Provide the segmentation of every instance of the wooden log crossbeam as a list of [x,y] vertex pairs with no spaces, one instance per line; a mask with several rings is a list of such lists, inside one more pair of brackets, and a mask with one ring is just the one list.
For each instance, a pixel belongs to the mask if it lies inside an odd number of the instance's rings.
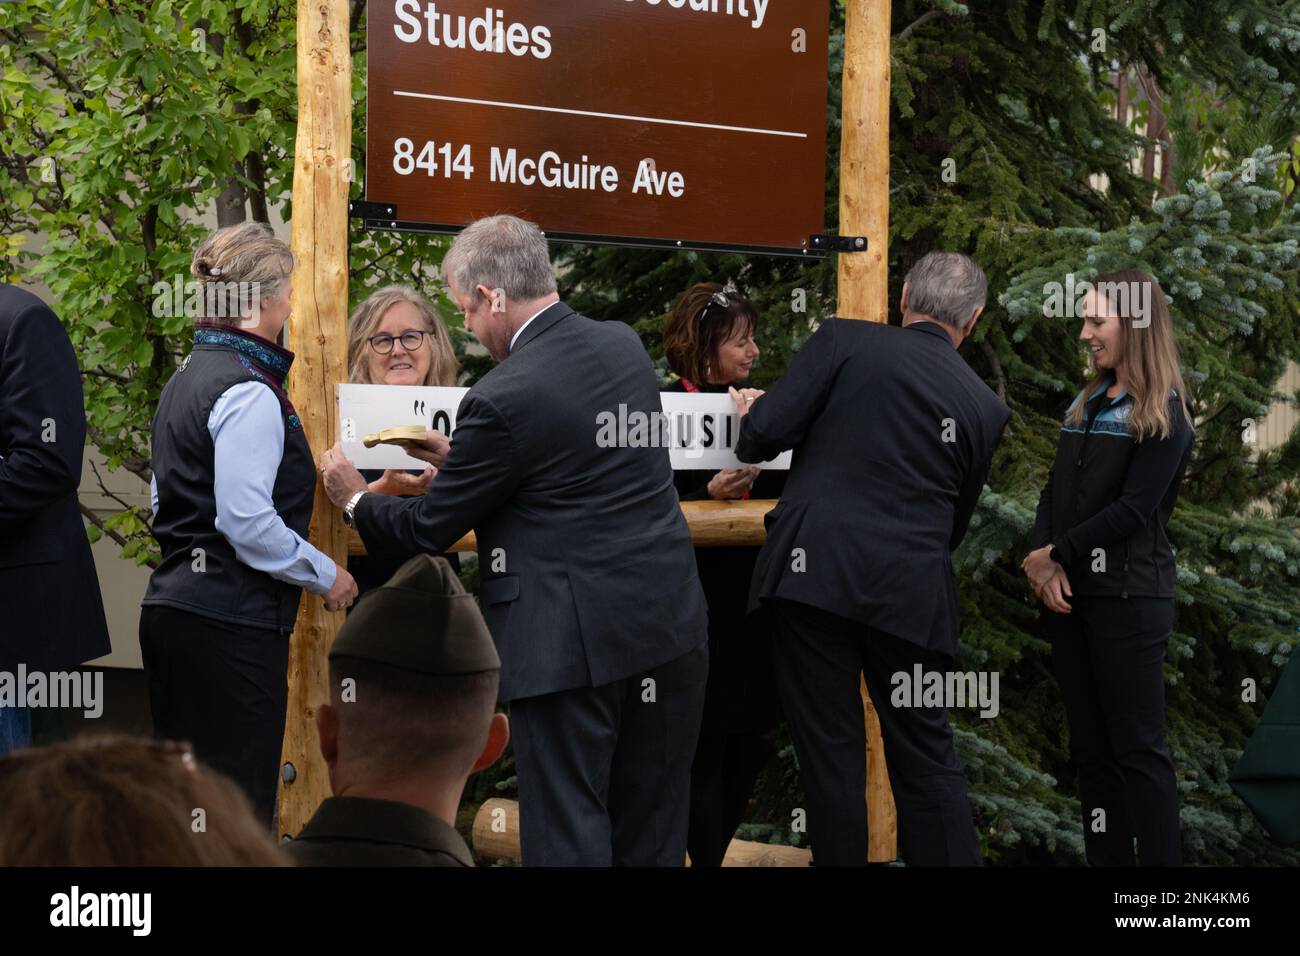
[[[681,507],[690,528],[693,543],[698,547],[743,546],[760,546],[765,540],[764,516],[776,505],[776,500],[739,500],[735,501],[694,501],[682,503]],[[457,553],[474,552],[477,548],[476,536],[471,531],[447,549]],[[348,555],[358,556],[366,554],[364,543],[354,529],[348,535]]]
[[[475,816],[472,828],[473,849],[479,859],[488,862],[508,861],[519,862],[520,856],[519,806],[516,801],[499,798],[491,798],[483,803]],[[731,841],[721,865],[725,867],[808,867],[811,863],[811,852],[806,848],[777,844],[766,844],[736,838]],[[689,855],[685,860],[689,866]]]

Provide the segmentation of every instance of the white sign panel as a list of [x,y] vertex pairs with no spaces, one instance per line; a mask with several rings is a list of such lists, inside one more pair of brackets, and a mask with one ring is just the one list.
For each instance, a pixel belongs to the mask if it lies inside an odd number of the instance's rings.
[[[673,470],[740,468],[743,463],[734,455],[734,446],[739,433],[740,420],[731,397],[725,393],[693,393],[663,392],[661,396],[663,411],[669,422],[673,441],[669,448]],[[758,464],[763,469],[789,470],[792,452],[785,452],[772,461]]]
[[[742,464],[733,454],[740,423],[728,394],[661,392],[662,414],[653,422],[644,414],[622,407],[602,412],[592,424],[593,441],[606,447],[655,445],[669,448],[672,467],[676,470],[738,468]],[[452,387],[395,386],[346,384],[337,386],[341,440],[345,455],[361,469],[423,469],[427,465],[393,444],[365,448],[363,438],[389,428],[406,425],[421,425],[454,437],[456,410],[468,389]],[[771,462],[759,464],[762,469],[788,470],[792,455],[788,451]]]
[[367,449],[363,443],[364,437],[388,428],[406,425],[418,425],[437,430],[450,437],[454,431],[456,411],[468,389],[456,387],[402,386],[342,384],[336,387],[339,406],[340,439],[345,455],[360,469],[425,469],[428,464],[407,454],[399,445],[380,445]]

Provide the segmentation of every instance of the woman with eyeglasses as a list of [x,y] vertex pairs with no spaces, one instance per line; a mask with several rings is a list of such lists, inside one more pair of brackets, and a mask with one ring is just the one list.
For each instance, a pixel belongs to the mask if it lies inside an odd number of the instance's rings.
[[[354,310],[347,323],[350,384],[437,386],[455,386],[459,368],[448,333],[432,305],[418,292],[406,286],[392,285],[374,291]],[[385,495],[410,496],[425,494],[436,472],[430,466],[422,471],[384,470],[362,470],[371,491]],[[348,565],[361,594],[386,582],[409,555],[369,555],[350,558]],[[455,569],[460,569],[457,555],[446,555]]]
[[[757,777],[774,751],[780,709],[772,671],[770,636],[757,619],[746,621],[748,591],[759,547],[700,547],[695,550],[698,571],[708,606],[710,665],[700,737],[692,769],[687,849],[694,867],[719,867],[748,805]],[[681,296],[664,329],[663,340],[669,367],[680,377],[667,391],[727,394],[729,387],[747,381],[760,351],[754,338],[759,315],[751,300],[716,283],[698,283]],[[730,470],[675,470],[674,479],[681,501],[778,498],[784,485],[785,473],[746,466]]]

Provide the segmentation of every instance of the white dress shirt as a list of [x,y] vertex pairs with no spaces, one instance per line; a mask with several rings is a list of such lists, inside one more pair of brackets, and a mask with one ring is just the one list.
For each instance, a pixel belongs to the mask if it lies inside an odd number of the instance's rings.
[[524,329],[537,317],[556,303],[551,303],[542,308],[527,320],[515,333],[511,340],[509,349],[512,352],[516,341]]

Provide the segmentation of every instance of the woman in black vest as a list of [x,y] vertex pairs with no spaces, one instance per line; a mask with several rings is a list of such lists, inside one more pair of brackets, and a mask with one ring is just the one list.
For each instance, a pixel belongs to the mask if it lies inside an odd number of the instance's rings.
[[[445,326],[428,301],[415,289],[393,284],[374,291],[348,317],[349,383],[415,386],[455,386],[458,373],[458,362]],[[400,496],[423,496],[435,474],[435,469],[428,467],[421,470],[361,470],[373,493]],[[349,557],[348,568],[356,580],[360,595],[387,582],[411,555],[398,553]],[[444,555],[455,570],[460,571],[458,554]]]
[[140,638],[156,735],[190,741],[199,757],[243,786],[263,822],[272,820],[286,714],[288,645],[303,588],[322,597],[328,610],[343,610],[357,596],[353,576],[305,540],[313,506],[317,467],[283,383],[295,356],[275,343],[289,315],[293,254],[265,224],[249,223],[216,231],[195,252],[191,268],[202,296],[204,318],[196,323],[193,348],[162,392],[152,431],[154,534],[162,553],[142,603]]
[[[695,548],[697,567],[708,607],[710,665],[700,737],[692,768],[687,849],[694,867],[719,867],[750,800],[757,777],[773,753],[780,708],[772,670],[771,639],[761,616],[746,621],[748,592],[759,547]],[[746,380],[760,351],[753,338],[758,318],[753,302],[715,283],[697,283],[682,296],[666,325],[663,338],[668,364],[680,379],[666,390],[726,394],[730,386]],[[779,498],[786,473],[746,466],[732,470],[676,470],[673,477],[681,501]]]
[[1052,614],[1051,627],[1054,671],[1062,691],[1069,727],[1071,757],[1077,766],[1087,861],[1093,865],[1178,865],[1180,861],[1178,800],[1174,765],[1163,740],[1165,649],[1173,629],[1175,562],[1166,531],[1192,445],[1193,429],[1167,302],[1154,277],[1130,270],[1098,276],[1086,298],[1081,340],[1089,351],[1094,374],[1064,415],[1055,463],[1039,499],[1031,552],[1022,565],[1036,593]]

